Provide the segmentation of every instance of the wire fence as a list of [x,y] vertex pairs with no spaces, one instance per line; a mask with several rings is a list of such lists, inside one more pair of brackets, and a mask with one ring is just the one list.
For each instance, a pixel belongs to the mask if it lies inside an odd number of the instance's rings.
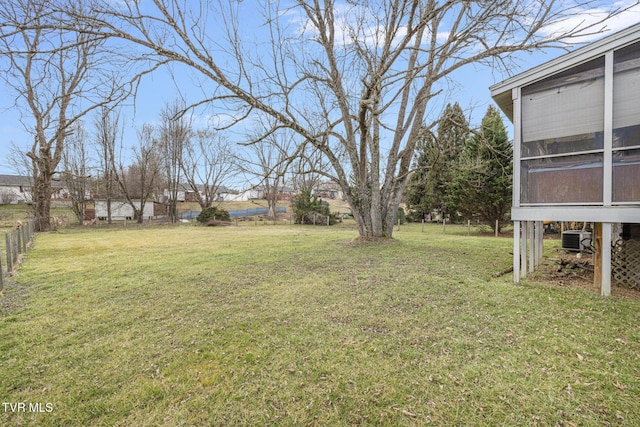
[[11,231],[5,234],[5,251],[0,246],[0,290],[4,289],[4,280],[12,274],[14,270],[19,264],[22,255],[26,253],[31,248],[32,244],[35,227],[35,221],[31,220],[25,223],[19,223],[17,227]]
[[[231,210],[228,211],[230,217],[235,218],[246,217],[258,215],[265,215],[269,213],[269,209],[266,207],[259,207],[253,208]],[[200,213],[200,211],[187,211],[179,213],[180,219],[195,219]],[[282,206],[276,206],[276,213],[286,213],[287,211],[286,207]]]

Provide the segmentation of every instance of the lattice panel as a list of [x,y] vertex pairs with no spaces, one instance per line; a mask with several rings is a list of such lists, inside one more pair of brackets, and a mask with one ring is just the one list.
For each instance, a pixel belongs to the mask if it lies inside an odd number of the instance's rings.
[[640,289],[640,240],[618,240],[613,244],[612,257],[612,275],[617,284],[631,288]]

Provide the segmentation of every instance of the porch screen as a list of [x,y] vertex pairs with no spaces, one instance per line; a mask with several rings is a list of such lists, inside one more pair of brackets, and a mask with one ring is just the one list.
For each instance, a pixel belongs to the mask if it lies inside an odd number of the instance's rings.
[[604,102],[604,56],[523,88],[522,93],[522,105],[521,181],[520,202],[526,204],[599,204],[603,201]]
[[636,43],[619,51],[615,52],[614,59],[613,123],[614,133],[614,147],[620,147],[640,145],[640,140],[638,140],[638,129],[635,128],[640,125],[640,43]]
[[636,43],[614,52],[613,107],[613,156],[612,197],[613,203],[632,203],[637,204],[640,200],[640,43]]
[[[522,140],[525,144],[534,141],[555,140],[561,138],[602,132],[604,127],[604,58],[600,58],[524,88],[522,92]],[[536,153],[541,156],[546,153]]]

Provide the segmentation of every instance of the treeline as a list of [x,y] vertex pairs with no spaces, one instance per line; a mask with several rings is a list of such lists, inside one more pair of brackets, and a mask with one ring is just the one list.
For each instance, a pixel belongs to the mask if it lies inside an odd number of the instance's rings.
[[466,219],[478,221],[490,225],[495,231],[496,223],[499,230],[508,217],[512,196],[512,144],[508,137],[505,126],[499,113],[495,107],[490,106],[477,129],[471,128],[459,103],[447,106],[434,132],[425,130],[418,144],[414,170],[410,178],[406,198],[410,219],[418,221],[424,219],[447,218],[451,221]]

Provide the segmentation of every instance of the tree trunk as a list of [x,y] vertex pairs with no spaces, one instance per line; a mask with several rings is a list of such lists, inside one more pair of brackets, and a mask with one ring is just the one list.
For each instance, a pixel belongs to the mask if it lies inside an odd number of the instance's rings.
[[50,231],[51,229],[50,217],[51,201],[51,185],[50,181],[40,175],[35,183],[35,187],[36,197],[33,199],[36,223],[36,231],[43,232]]
[[112,203],[111,194],[111,189],[109,189],[106,201],[107,211],[107,221],[110,226],[112,223],[112,212],[111,201]]
[[50,215],[52,191],[51,178],[52,174],[51,169],[52,160],[46,155],[39,159],[34,153],[27,153],[32,161],[33,180],[32,189],[32,200],[36,231],[42,232],[51,231]]
[[[352,196],[346,196],[357,225],[360,238],[365,240],[369,239],[392,238],[396,215],[402,198],[405,185],[404,183],[398,183],[398,186],[393,189],[387,197],[380,189],[372,191],[373,194],[370,201],[368,199],[367,191],[357,190],[357,199]],[[344,194],[348,194],[349,188],[342,185]],[[361,200],[365,199],[358,203],[356,200]]]

